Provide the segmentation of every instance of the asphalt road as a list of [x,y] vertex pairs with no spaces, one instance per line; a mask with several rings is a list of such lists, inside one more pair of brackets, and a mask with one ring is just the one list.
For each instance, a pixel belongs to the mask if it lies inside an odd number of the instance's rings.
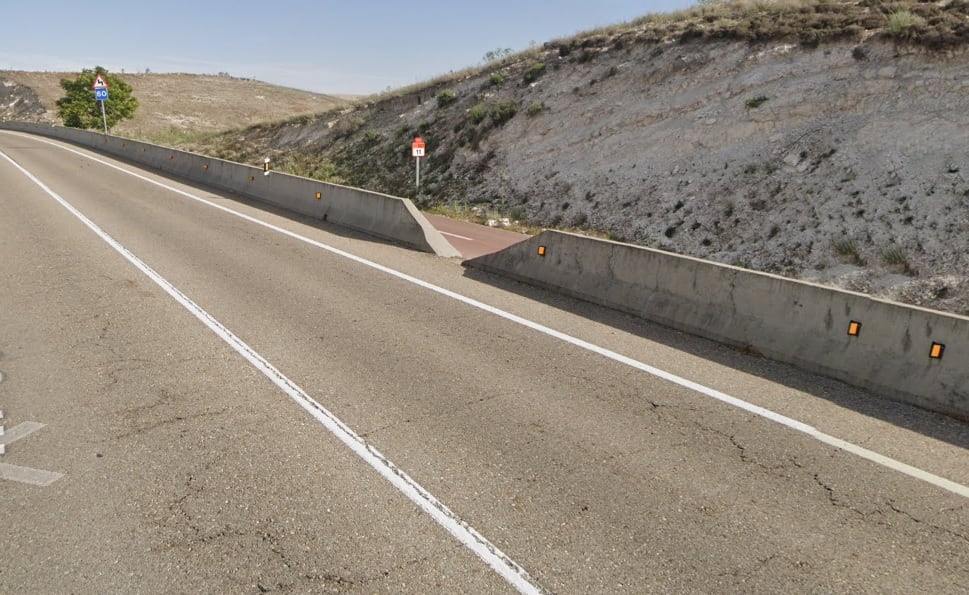
[[[22,135],[0,132],[0,405],[4,413],[6,454],[0,459],[0,593],[214,592],[494,593],[793,592],[965,593],[969,582],[969,426],[612,312],[461,268],[458,262],[417,253],[141,172],[109,159]],[[842,449],[780,423],[759,406],[845,442]],[[691,388],[629,364],[636,361],[701,385]],[[707,386],[740,400],[733,405],[709,397]],[[856,455],[858,446],[885,458],[875,461]],[[625,363],[604,356],[599,347],[631,359]],[[101,237],[79,219],[82,214],[101,230]]]

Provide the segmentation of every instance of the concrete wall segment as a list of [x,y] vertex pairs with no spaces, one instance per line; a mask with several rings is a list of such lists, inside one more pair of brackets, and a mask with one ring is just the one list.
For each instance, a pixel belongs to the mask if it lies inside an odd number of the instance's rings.
[[[861,387],[890,398],[969,420],[969,318],[888,302],[859,294],[645,248],[559,232],[547,232],[497,253],[466,261],[465,266],[482,269],[645,318],[666,326],[735,346]],[[933,341],[947,345],[941,361],[928,357]],[[854,338],[847,334],[850,321],[862,322],[861,334]],[[538,256],[538,246],[545,246],[546,256]]]
[[133,162],[192,182],[199,183],[271,204],[285,210],[361,231],[368,234],[446,257],[461,256],[426,219],[409,200],[369,191],[321,182],[277,172],[264,177],[262,168],[236,163],[91,131],[31,123],[8,122],[0,124],[2,128],[57,138]]

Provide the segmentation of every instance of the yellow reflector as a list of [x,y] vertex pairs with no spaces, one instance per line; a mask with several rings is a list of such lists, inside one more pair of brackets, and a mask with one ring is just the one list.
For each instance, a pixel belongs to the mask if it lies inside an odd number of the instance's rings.
[[860,336],[860,331],[862,324],[856,321],[852,321],[849,323],[848,334],[851,336]]
[[943,355],[945,349],[945,345],[933,342],[931,347],[930,354],[931,359],[941,359]]

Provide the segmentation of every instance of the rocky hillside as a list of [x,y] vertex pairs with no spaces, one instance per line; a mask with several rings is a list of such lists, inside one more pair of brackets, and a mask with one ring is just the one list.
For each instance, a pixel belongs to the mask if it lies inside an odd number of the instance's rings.
[[45,109],[34,90],[29,87],[7,80],[0,78],[0,120],[31,120],[44,113]]
[[[569,228],[765,271],[819,281],[929,307],[969,314],[969,52],[969,3],[931,3],[708,3],[684,13],[648,17],[631,24],[545,44],[542,48],[346,109],[223,135],[193,148],[247,163],[272,154],[277,168],[417,199],[425,208],[476,206],[539,226]],[[428,145],[421,192],[415,197],[410,142],[420,134]]]
[[[111,131],[115,134],[169,144],[183,142],[209,134],[270,121],[276,121],[304,114],[317,113],[346,105],[348,98],[314,93],[281,87],[253,80],[229,76],[155,73],[127,73],[119,75],[132,87],[132,93],[139,101],[140,106],[132,120],[122,122]],[[77,73],[0,71],[0,118],[58,123],[56,101],[65,94],[59,84],[61,79],[77,77]],[[24,89],[33,99],[29,102],[20,101],[16,110],[4,110],[6,89]]]

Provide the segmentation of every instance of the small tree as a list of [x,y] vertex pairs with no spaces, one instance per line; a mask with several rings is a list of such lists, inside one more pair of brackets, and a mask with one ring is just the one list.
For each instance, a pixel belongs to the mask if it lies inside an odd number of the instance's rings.
[[110,129],[121,120],[131,118],[138,106],[138,100],[132,96],[132,87],[116,76],[110,74],[102,67],[98,66],[94,69],[84,69],[75,80],[61,79],[60,86],[66,91],[66,95],[57,101],[58,113],[65,126],[79,128],[99,128],[103,125],[101,107],[95,99],[93,86],[96,75],[101,75],[108,85],[109,97],[104,106],[107,125]]

